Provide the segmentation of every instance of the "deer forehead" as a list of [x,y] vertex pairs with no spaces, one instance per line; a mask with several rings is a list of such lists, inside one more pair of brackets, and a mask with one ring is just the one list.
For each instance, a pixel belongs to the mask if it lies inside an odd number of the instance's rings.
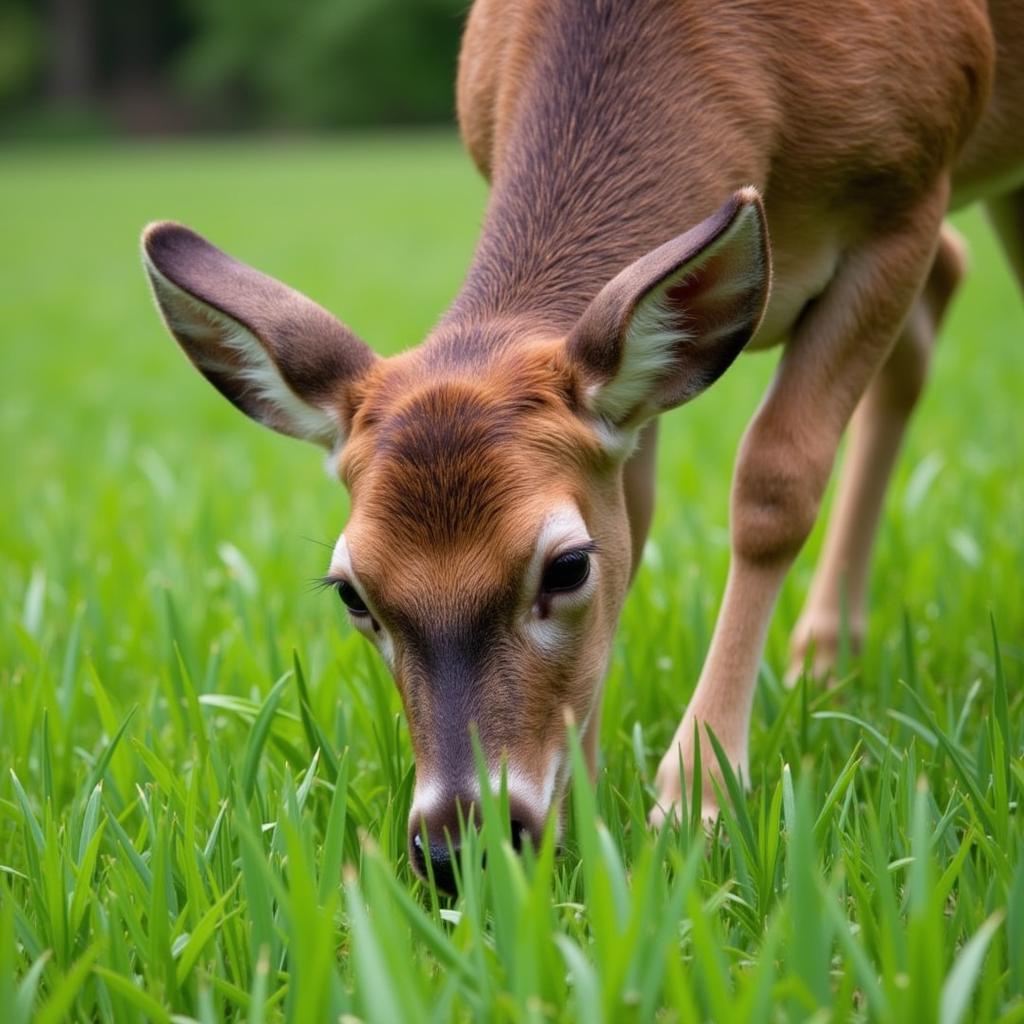
[[504,548],[506,561],[517,551],[528,554],[541,523],[562,493],[585,495],[589,488],[587,473],[595,445],[585,427],[563,405],[528,405],[523,399],[497,398],[461,383],[455,385],[433,386],[421,390],[372,426],[352,434],[346,454],[346,478],[353,497],[353,517],[363,521],[379,543],[419,552]]
[[436,341],[412,352],[383,361],[362,387],[350,435],[339,459],[339,475],[351,488],[374,466],[388,459],[403,471],[418,467],[427,478],[478,465],[484,470],[489,462],[529,450],[575,462],[599,457],[601,450],[591,426],[580,419],[576,386],[563,367],[554,364],[546,346],[486,354],[454,364],[438,355]]

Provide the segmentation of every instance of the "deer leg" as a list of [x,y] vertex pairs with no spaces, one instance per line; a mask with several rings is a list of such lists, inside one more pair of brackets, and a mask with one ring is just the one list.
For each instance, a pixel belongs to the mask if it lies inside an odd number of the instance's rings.
[[1015,191],[986,202],[988,216],[1000,240],[1004,252],[1022,290],[1024,292],[1024,188],[1020,188]]
[[890,353],[868,387],[853,416],[850,441],[820,562],[791,642],[790,682],[798,678],[809,652],[813,654],[813,670],[816,675],[826,674],[836,663],[844,627],[853,650],[862,643],[866,614],[866,593],[870,555],[888,483],[909,419],[923,390],[932,351],[944,313],[965,270],[966,245],[951,227],[944,226],[929,277]]
[[657,803],[650,816],[654,825],[675,812],[683,785],[689,785],[693,767],[695,724],[701,746],[703,812],[708,817],[717,812],[717,801],[711,780],[721,778],[706,729],[714,731],[731,765],[745,781],[748,777],[748,735],[753,696],[767,628],[782,580],[813,525],[843,430],[869,383],[888,356],[933,261],[948,196],[948,183],[944,180],[891,227],[848,251],[827,290],[802,318],[779,363],[775,379],[745,435],[738,455],[731,500],[731,563],[723,602],[697,688],[657,773]]
[[637,447],[624,466],[624,494],[630,530],[632,555],[631,570],[631,579],[635,577],[649,531],[654,509],[657,436],[657,420],[651,420],[641,431]]

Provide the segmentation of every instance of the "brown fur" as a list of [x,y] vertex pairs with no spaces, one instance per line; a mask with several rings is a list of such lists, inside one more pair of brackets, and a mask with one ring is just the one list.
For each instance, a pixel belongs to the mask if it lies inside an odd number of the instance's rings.
[[[505,753],[536,792],[561,745],[564,707],[584,725],[584,743],[593,765],[602,674],[622,601],[646,535],[653,495],[654,425],[635,432],[643,417],[689,398],[724,369],[755,328],[764,306],[769,273],[751,232],[689,276],[688,268],[729,217],[756,203],[744,186],[760,190],[771,238],[774,285],[754,346],[785,344],[777,375],[740,446],[731,507],[733,559],[720,617],[697,689],[660,769],[655,820],[671,811],[693,763],[694,725],[713,727],[734,765],[746,775],[749,713],[765,632],[783,576],[814,522],[841,435],[859,403],[857,441],[825,561],[795,639],[795,655],[834,643],[842,579],[863,599],[868,553],[890,466],[923,377],[935,331],[963,263],[941,222],[949,207],[983,195],[1024,279],[1024,5],[1018,0],[792,0],[477,0],[469,16],[459,68],[457,110],[468,150],[493,187],[480,240],[463,288],[431,337],[417,349],[391,360],[374,360],[340,323],[321,324],[304,340],[279,329],[275,308],[295,301],[240,265],[219,263],[199,241],[158,225],[147,237],[147,259],[172,330],[182,298],[158,286],[161,274],[254,332],[297,397],[315,406],[327,402],[346,442],[338,465],[354,501],[345,541],[373,618],[359,626],[388,652],[408,713],[419,774],[444,789],[444,805],[421,813],[432,835],[454,823],[454,798],[467,799],[468,725],[476,722],[492,766]],[[527,576],[546,515],[565,502],[578,509],[596,546],[596,593],[564,619],[556,648],[540,650],[526,626],[545,617]],[[625,374],[636,309],[651,309],[662,280],[669,326],[681,331],[629,415],[598,423],[593,404]],[[302,434],[296,420],[253,400],[253,388],[220,353],[231,320],[178,333],[193,359],[236,404],[279,429]],[[535,834],[546,807],[519,809]]]

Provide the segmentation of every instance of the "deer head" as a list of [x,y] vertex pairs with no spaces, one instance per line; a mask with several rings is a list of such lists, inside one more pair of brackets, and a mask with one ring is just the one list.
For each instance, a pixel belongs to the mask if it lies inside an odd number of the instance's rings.
[[566,773],[565,712],[571,710],[592,758],[602,682],[632,567],[622,471],[641,426],[651,417],[691,399],[722,374],[756,330],[765,306],[770,272],[763,213],[754,191],[739,192],[707,220],[626,267],[597,294],[568,334],[548,331],[535,320],[507,316],[480,323],[448,322],[421,346],[391,359],[378,358],[342,324],[305,297],[224,254],[187,228],[169,223],[152,224],[143,235],[143,258],[164,322],[197,368],[244,413],[275,430],[321,444],[351,495],[351,516],[334,549],[328,575],[356,627],[383,656],[401,692],[416,758],[417,781],[410,823],[411,857],[421,871],[428,855],[442,886],[451,880],[446,830],[457,843],[459,813],[469,817],[479,792],[469,729],[475,724],[494,785],[506,767],[514,837],[537,839],[548,814],[558,807]]

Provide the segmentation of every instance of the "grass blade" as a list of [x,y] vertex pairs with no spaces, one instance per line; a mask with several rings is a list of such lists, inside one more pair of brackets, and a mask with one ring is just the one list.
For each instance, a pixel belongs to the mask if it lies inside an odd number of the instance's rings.
[[939,1020],[941,1024],[959,1024],[967,1010],[990,943],[1001,923],[1004,915],[1000,911],[987,919],[960,952],[942,988]]

